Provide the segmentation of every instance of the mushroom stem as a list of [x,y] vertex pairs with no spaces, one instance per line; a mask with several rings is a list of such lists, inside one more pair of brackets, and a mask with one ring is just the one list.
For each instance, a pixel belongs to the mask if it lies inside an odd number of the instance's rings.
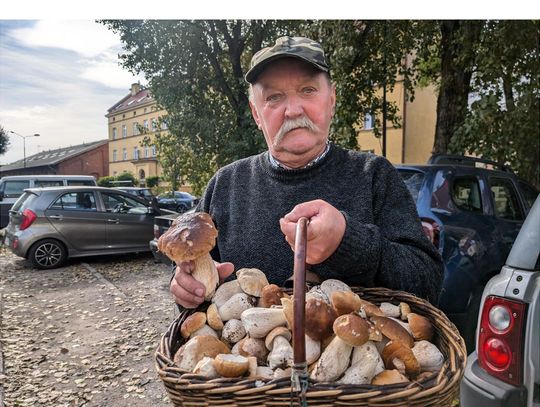
[[193,277],[204,285],[206,289],[205,294],[205,300],[209,302],[212,298],[219,282],[219,275],[216,268],[215,264],[209,253],[208,253],[193,260],[194,262],[194,268],[192,274]]

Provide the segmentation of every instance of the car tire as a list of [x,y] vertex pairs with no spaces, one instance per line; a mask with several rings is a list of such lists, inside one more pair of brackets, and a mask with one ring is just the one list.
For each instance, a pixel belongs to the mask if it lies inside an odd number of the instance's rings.
[[180,204],[176,207],[175,211],[179,213],[183,213],[187,211],[188,209],[188,207],[184,204]]
[[37,242],[30,248],[28,256],[29,259],[36,268],[41,269],[51,269],[60,267],[67,261],[67,251],[64,245],[60,241],[53,239],[44,239]]

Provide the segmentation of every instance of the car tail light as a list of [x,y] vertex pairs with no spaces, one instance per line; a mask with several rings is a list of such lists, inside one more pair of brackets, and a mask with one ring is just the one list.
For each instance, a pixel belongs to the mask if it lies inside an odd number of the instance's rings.
[[440,226],[435,220],[428,218],[422,217],[421,220],[423,230],[428,239],[433,243],[435,247],[439,247],[440,230]]
[[523,356],[523,331],[525,327],[527,304],[522,302],[507,299],[495,296],[488,296],[485,301],[481,316],[477,353],[480,366],[491,375],[507,383],[517,386],[522,385],[522,374],[524,365]]
[[154,224],[153,228],[154,236],[157,240],[159,238],[161,234],[160,233],[159,226],[155,224]]
[[19,226],[19,230],[24,230],[31,226],[34,221],[36,220],[37,216],[32,210],[28,209],[24,209],[22,213],[22,220],[20,225]]

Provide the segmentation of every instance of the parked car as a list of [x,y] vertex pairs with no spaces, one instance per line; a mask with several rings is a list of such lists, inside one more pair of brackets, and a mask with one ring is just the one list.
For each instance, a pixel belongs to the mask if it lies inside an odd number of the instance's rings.
[[128,193],[135,196],[145,199],[148,203],[152,203],[156,197],[155,196],[152,192],[150,188],[134,187],[113,187],[113,189],[117,189]]
[[[397,168],[414,199],[426,234],[439,249],[445,265],[445,271],[442,291],[439,301],[439,307],[458,328],[464,338],[469,352],[474,349],[474,336],[479,307],[483,289],[487,281],[501,269],[528,211],[539,193],[533,187],[520,180],[506,167],[492,161],[471,157],[441,155],[433,157],[427,165],[398,165]],[[480,164],[491,168],[479,168]]]
[[54,187],[52,188],[35,188],[27,189],[10,210],[10,220],[5,233],[4,244],[16,255],[27,258],[38,268],[45,269],[60,267],[68,258],[83,256],[149,251],[148,242],[152,237],[155,216],[172,212],[155,208],[142,199],[121,191],[102,187]]
[[481,312],[477,320],[476,351],[469,356],[460,390],[461,407],[487,406],[494,407],[540,407],[540,211],[540,198],[537,199],[520,231],[501,272],[491,279],[484,289],[481,302]]
[[158,195],[158,206],[161,208],[165,208],[179,213],[183,213],[192,208],[198,203],[198,199],[192,195],[186,192],[178,191],[170,191],[163,194]]
[[81,175],[22,175],[20,176],[5,176],[0,179],[0,228],[7,226],[9,219],[9,211],[15,202],[23,193],[25,188],[61,186],[75,186],[80,185],[97,186],[96,180],[93,176]]

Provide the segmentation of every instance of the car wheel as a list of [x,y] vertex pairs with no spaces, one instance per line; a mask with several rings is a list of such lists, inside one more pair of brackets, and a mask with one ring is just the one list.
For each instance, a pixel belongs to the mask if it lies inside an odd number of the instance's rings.
[[44,239],[34,244],[31,248],[28,257],[36,268],[41,269],[50,269],[59,267],[63,265],[67,259],[67,251],[63,244],[57,240],[53,239]]
[[183,213],[188,210],[188,207],[184,204],[180,204],[176,207],[175,211],[179,213]]

